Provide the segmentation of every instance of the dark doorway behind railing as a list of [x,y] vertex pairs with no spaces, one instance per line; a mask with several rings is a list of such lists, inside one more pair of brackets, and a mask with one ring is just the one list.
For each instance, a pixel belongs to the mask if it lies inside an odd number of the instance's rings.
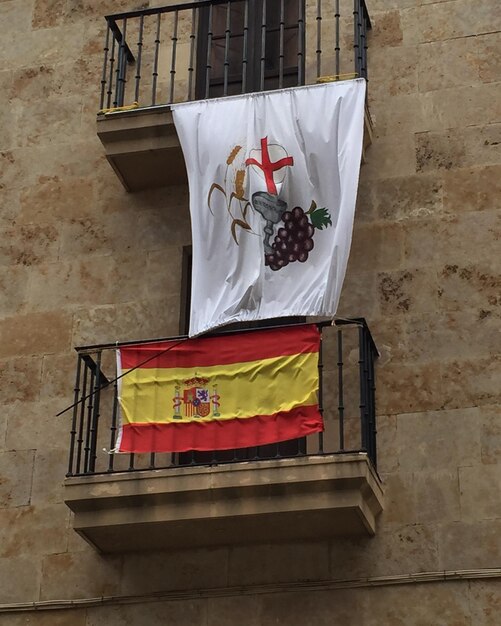
[[[378,353],[368,326],[363,317],[351,320],[337,321],[334,327],[330,322],[318,323],[322,338],[318,364],[319,386],[318,399],[325,426],[324,432],[292,442],[286,442],[250,449],[198,454],[194,452],[178,454],[165,453],[139,454],[116,454],[112,452],[116,445],[119,421],[118,382],[116,364],[116,347],[138,343],[157,342],[165,339],[99,345],[77,348],[77,367],[71,418],[68,476],[73,476],[176,467],[180,465],[211,465],[225,463],[339,453],[366,452],[373,465],[377,466],[376,441],[375,364]],[[187,338],[175,337],[169,340],[182,340]]]
[[334,80],[357,77],[367,78],[367,32],[371,26],[365,0],[203,0],[106,16],[107,26],[101,82],[100,111],[129,105],[145,107],[316,83],[320,80]]

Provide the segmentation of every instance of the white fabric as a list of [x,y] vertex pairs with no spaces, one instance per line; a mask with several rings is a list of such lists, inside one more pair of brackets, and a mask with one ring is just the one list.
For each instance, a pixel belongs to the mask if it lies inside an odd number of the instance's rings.
[[[189,181],[193,247],[190,337],[229,323],[295,315],[308,316],[332,316],[336,313],[350,248],[362,147],[365,93],[365,80],[347,81],[225,98],[192,102],[173,106],[173,117],[185,158]],[[289,211],[298,206],[307,212],[314,200],[318,209],[326,208],[333,224],[313,231],[314,246],[305,262],[295,261],[275,271],[265,264],[264,217],[255,207],[260,206],[258,194],[256,204],[245,206],[258,191],[276,205],[277,198],[286,203]],[[270,161],[275,161],[288,156],[293,158],[293,165],[286,165],[273,173],[273,181],[267,183],[261,168],[245,162],[251,157],[262,164],[262,138],[267,138]],[[280,222],[275,224],[268,244],[272,244],[279,228],[286,226]],[[228,210],[228,202],[233,192],[240,197],[234,198]],[[212,186],[210,205],[207,200]],[[232,223],[237,244],[232,234]]]

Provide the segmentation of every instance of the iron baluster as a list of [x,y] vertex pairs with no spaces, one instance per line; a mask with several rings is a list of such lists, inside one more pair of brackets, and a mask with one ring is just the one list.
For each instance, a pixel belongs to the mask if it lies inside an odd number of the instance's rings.
[[305,5],[304,0],[299,0],[298,15],[298,81],[298,85],[304,85],[304,51],[305,29],[305,15],[304,17]]
[[192,20],[190,38],[190,50],[188,72],[188,100],[193,100],[193,85],[194,63],[195,46],[196,38],[195,32],[196,16],[196,10],[194,7],[192,10]]
[[116,441],[117,422],[118,412],[118,381],[116,375],[113,386],[113,398],[112,419],[110,431],[110,450],[108,467],[108,471],[112,472],[114,468],[114,452]]
[[142,14],[140,18],[139,29],[139,34],[137,46],[138,50],[137,55],[136,67],[135,84],[135,94],[134,98],[135,102],[139,102],[141,71],[142,54],[143,42],[144,18]]
[[[320,336],[318,358],[318,408],[323,422],[324,413],[323,400],[323,372],[324,368],[323,359],[323,337],[320,331]],[[324,435],[322,431],[318,435],[318,448],[319,453],[324,453]]]
[[322,75],[321,62],[321,47],[322,25],[322,0],[317,0],[316,30],[317,32],[316,43],[317,41],[316,50],[317,79]]
[[[93,404],[94,394],[90,393],[88,399],[87,408],[86,431],[85,437],[84,456],[84,465],[83,469],[84,473],[90,473],[90,463],[91,433],[91,426],[93,411]],[[95,373],[91,370],[89,389],[94,390]]]
[[157,18],[155,44],[155,48],[153,70],[152,75],[153,79],[152,84],[152,105],[154,106],[156,103],[156,93],[157,89],[158,69],[159,49],[160,39],[161,13],[158,13]]
[[73,476],[73,467],[75,440],[77,431],[76,428],[78,409],[78,403],[80,389],[79,387],[80,383],[81,369],[81,359],[78,355],[76,377],[74,391],[74,406],[72,416],[70,435],[70,450],[67,476]]
[[150,454],[149,469],[155,469],[155,452],[153,452],[151,453]]
[[284,61],[284,50],[285,28],[285,0],[281,0],[280,7],[279,39],[279,89],[283,88]]
[[231,2],[227,2],[226,11],[225,43],[224,55],[223,76],[223,94],[224,96],[228,95],[228,86],[229,64],[229,51],[230,45],[231,23]]
[[174,101],[174,91],[176,68],[176,55],[177,51],[178,31],[178,11],[174,11],[174,19],[173,34],[171,38],[172,44],[172,53],[170,75],[169,104]]
[[129,464],[128,471],[134,471],[135,467],[135,455],[134,453],[130,453],[129,456]]
[[77,443],[77,454],[75,468],[75,472],[77,475],[80,474],[82,451],[83,443],[84,441],[83,436],[85,417],[85,399],[87,391],[87,383],[88,369],[89,368],[85,367],[83,373],[82,393],[81,400],[79,408],[79,421]]
[[115,53],[115,49],[116,41],[114,36],[112,41],[110,61],[109,74],[108,88],[107,93],[107,108],[111,108],[111,100],[113,92],[113,79],[114,73]]
[[123,22],[121,39],[119,47],[119,60],[117,66],[117,95],[116,99],[117,103],[115,106],[123,106],[125,98],[126,77],[127,67],[126,35],[127,25],[127,19],[124,18]]
[[212,3],[209,7],[208,23],[207,44],[206,72],[205,81],[205,98],[209,98],[210,88],[211,70],[212,68],[211,63],[212,45],[213,31],[212,33],[213,25],[212,23],[213,19],[213,8]]
[[336,0],[335,5],[335,74],[338,79],[340,72],[340,0]]
[[343,360],[343,333],[341,329],[338,329],[337,334],[338,360],[337,358],[338,378],[338,407],[339,429],[339,445],[340,451],[344,451],[345,447],[344,440],[344,388],[343,369],[344,365]]
[[362,450],[368,451],[368,412],[367,373],[366,356],[364,330],[363,325],[359,325],[359,362],[360,390],[360,402],[359,406],[360,410],[361,430],[361,444]]
[[94,379],[94,403],[90,433],[90,444],[89,471],[93,473],[95,470],[95,466],[97,455],[97,443],[99,419],[101,382],[101,359],[102,353],[100,350],[97,354],[96,363],[96,373]]
[[244,11],[243,41],[242,62],[242,93],[245,93],[246,91],[248,64],[248,42],[249,20],[249,0],[245,0]]
[[106,37],[104,49],[104,55],[103,68],[101,82],[100,107],[99,107],[101,111],[104,107],[104,104],[106,91],[107,79],[107,68],[108,60],[109,44],[110,28],[108,24],[106,32]]
[[266,52],[266,36],[267,24],[266,20],[267,16],[267,0],[262,0],[262,9],[261,32],[261,45],[260,68],[260,91],[264,91],[265,79],[265,74]]

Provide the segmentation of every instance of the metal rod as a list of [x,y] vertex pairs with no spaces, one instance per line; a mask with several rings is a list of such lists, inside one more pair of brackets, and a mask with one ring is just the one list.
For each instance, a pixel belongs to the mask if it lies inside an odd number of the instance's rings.
[[113,38],[112,43],[110,60],[109,77],[108,87],[107,94],[107,108],[111,108],[111,101],[113,90],[114,62],[115,64],[115,38]]
[[195,30],[196,20],[196,10],[194,7],[192,10],[192,20],[190,38],[190,51],[188,73],[188,100],[193,100],[193,85],[194,63],[195,48],[196,38]]
[[316,57],[317,67],[317,78],[322,75],[321,66],[321,48],[322,26],[322,0],[317,0],[317,14],[316,18],[317,36]]
[[104,103],[106,90],[107,80],[107,68],[109,47],[109,43],[110,29],[108,24],[106,32],[106,36],[104,50],[104,58],[102,76],[101,83],[100,106],[101,111],[104,107]]
[[223,78],[223,94],[224,96],[228,95],[228,86],[229,64],[229,51],[230,45],[231,23],[231,2],[227,2],[226,11],[225,43],[224,57]]
[[113,398],[112,419],[110,431],[110,451],[109,458],[108,471],[113,471],[114,467],[114,452],[116,440],[117,423],[118,411],[118,381],[115,375],[115,380],[113,386]]
[[337,78],[340,74],[340,0],[336,0],[335,3],[335,74]]
[[284,52],[285,24],[285,0],[281,0],[280,5],[280,12],[279,35],[279,89],[283,89],[284,60]]
[[259,90],[262,91],[264,90],[265,82],[265,73],[266,51],[266,42],[267,8],[267,0],[262,0],[262,9],[261,32],[261,45],[260,68],[260,77]]
[[[324,413],[323,400],[323,372],[324,368],[323,359],[323,337],[321,333],[320,336],[318,358],[318,408],[323,422]],[[323,432],[319,432],[318,436],[318,440],[319,452],[323,454],[324,448],[324,436]]]
[[[77,455],[75,467],[75,473],[80,474],[81,461],[83,441],[83,433],[85,417],[85,402],[80,402],[79,421],[78,433],[77,442]],[[86,366],[83,373],[82,394],[83,399],[86,396],[87,384],[88,369]]]
[[172,53],[170,75],[169,104],[174,101],[174,91],[176,68],[176,55],[177,51],[178,31],[178,13],[177,10],[174,14],[174,21],[173,34],[171,38],[172,44]]
[[129,456],[129,464],[128,471],[132,471],[135,469],[134,465],[135,461],[135,457],[134,453],[130,453]]
[[73,467],[75,440],[77,431],[76,429],[78,409],[77,401],[78,401],[80,389],[80,381],[82,360],[80,356],[78,356],[77,361],[76,377],[74,391],[74,408],[72,416],[72,420],[70,434],[70,448],[67,477],[73,475]]
[[99,350],[96,360],[97,365],[96,374],[94,380],[94,404],[92,418],[92,422],[90,430],[90,445],[89,468],[89,472],[94,472],[97,455],[97,441],[99,421],[100,397],[101,383],[100,379],[101,369],[101,360],[102,352]]
[[304,85],[304,51],[305,29],[304,31],[305,24],[304,9],[305,11],[304,0],[299,0],[298,17],[298,81],[298,85]]
[[155,44],[154,62],[152,76],[153,76],[152,89],[152,105],[156,105],[156,96],[158,73],[158,62],[159,54],[160,34],[161,18],[161,14],[158,12],[157,19]]
[[337,365],[338,369],[338,405],[339,427],[339,447],[341,451],[344,451],[345,446],[344,441],[344,391],[343,368],[344,365],[343,360],[343,337],[342,330],[338,329],[337,333],[338,353]]
[[150,458],[149,469],[155,469],[155,452],[151,452],[153,453],[150,453]]
[[242,62],[242,93],[246,92],[248,64],[248,42],[249,20],[249,0],[245,0],[244,11],[243,41]]
[[125,98],[126,78],[127,67],[126,42],[127,19],[124,18],[122,26],[122,39],[119,48],[119,62],[117,66],[118,71],[117,78],[117,106],[123,106]]
[[[85,438],[84,455],[84,459],[83,470],[85,474],[89,472],[90,449],[91,433],[90,434],[92,418],[93,410],[93,403],[94,393],[89,396],[87,407],[86,430]],[[89,388],[92,389],[94,388],[94,383],[95,375],[91,370],[91,374]]]
[[144,17],[142,14],[140,18],[139,31],[139,36],[137,46],[138,50],[137,55],[136,69],[135,84],[135,94],[134,98],[135,102],[139,102],[140,85],[141,75],[142,50],[143,46]]
[[212,22],[213,20],[213,8],[212,3],[209,7],[208,23],[207,44],[206,70],[205,83],[205,98],[208,98],[210,93],[210,86],[211,70],[212,40],[213,34],[212,30],[213,26]]
[[359,344],[359,360],[360,396],[360,401],[359,405],[360,411],[361,435],[361,446],[363,450],[368,450],[367,400],[366,379],[366,367],[364,335],[364,328],[360,326],[358,330]]

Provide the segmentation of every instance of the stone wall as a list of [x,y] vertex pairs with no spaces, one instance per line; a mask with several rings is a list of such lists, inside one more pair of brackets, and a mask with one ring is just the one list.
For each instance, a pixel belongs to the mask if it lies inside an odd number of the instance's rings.
[[190,242],[187,188],[127,194],[104,158],[95,127],[105,14],[149,4],[126,0],[0,0],[0,220],[3,233],[0,244],[0,604],[135,594],[170,593],[169,601],[20,614],[0,614],[0,625],[227,624],[425,624],[498,625],[501,606],[500,580],[472,580],[340,590],[331,582],[444,570],[469,570],[499,567],[501,560],[501,409],[500,259],[501,123],[501,9],[498,0],[368,0],[374,27],[370,39],[370,106],[376,134],[362,171],[353,247],[339,315],[366,316],[382,354],[378,368],[379,468],[386,488],[386,503],[376,538],[293,545],[225,548],[178,553],[101,557],[74,533],[60,487],[66,470],[69,417],[54,415],[71,402],[74,371],[73,345],[178,334],[181,247]]

